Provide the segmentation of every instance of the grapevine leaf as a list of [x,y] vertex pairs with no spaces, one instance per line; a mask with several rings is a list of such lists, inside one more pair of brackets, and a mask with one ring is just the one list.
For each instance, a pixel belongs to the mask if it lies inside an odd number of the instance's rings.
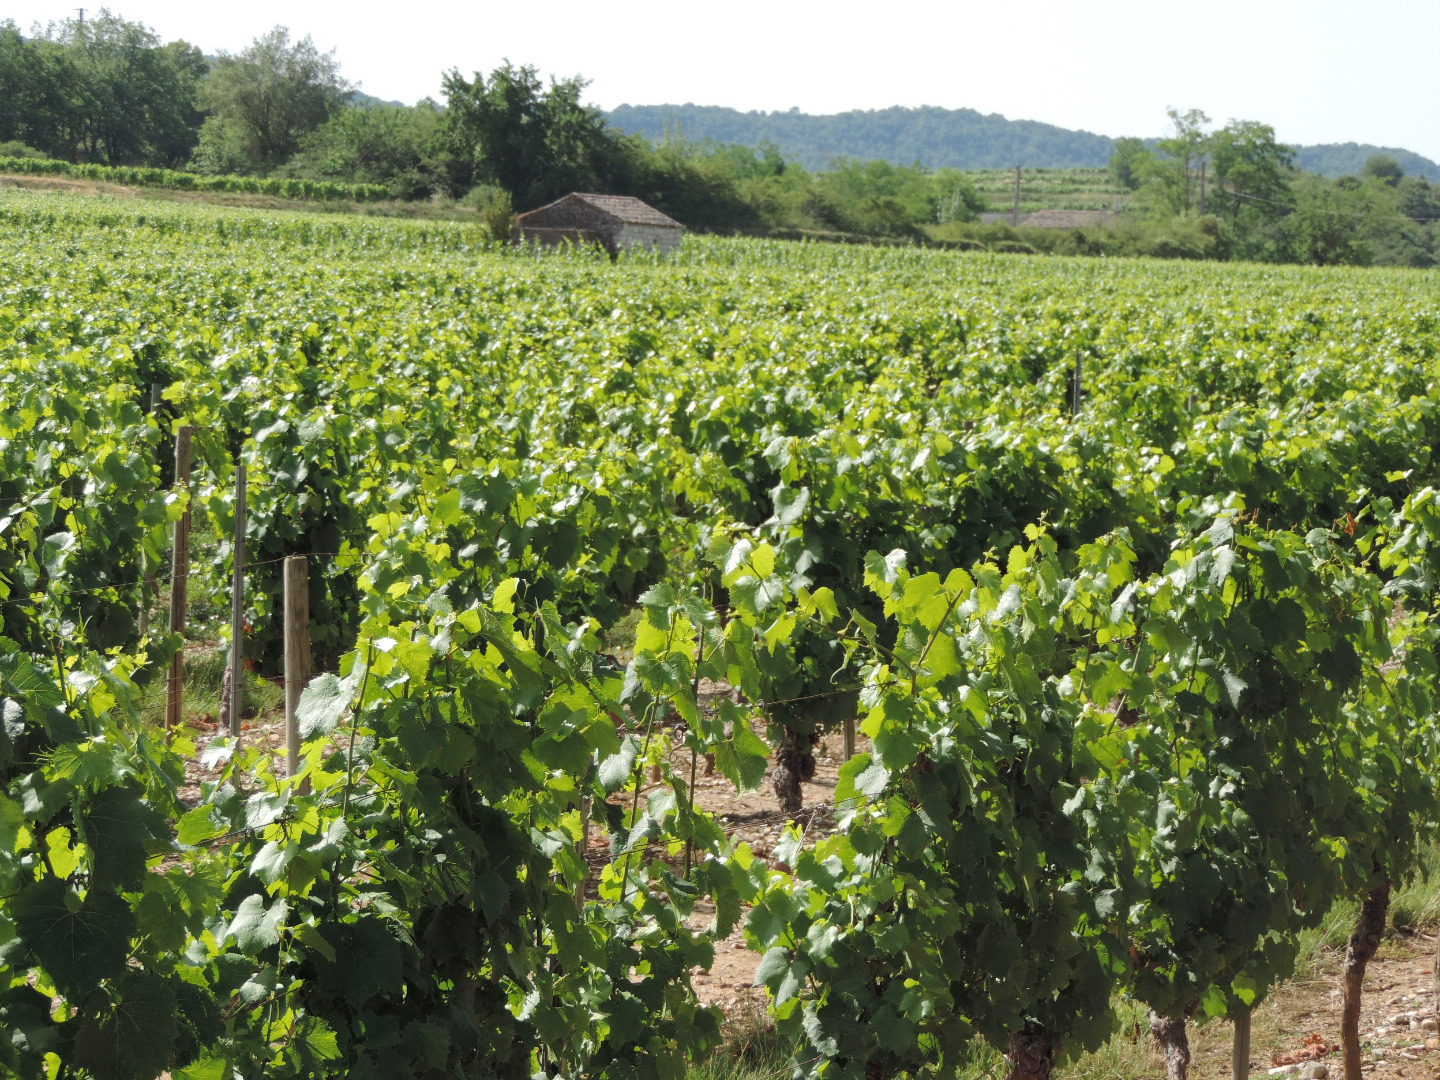
[[358,681],[352,675],[343,680],[332,674],[327,673],[316,678],[303,691],[296,709],[297,730],[302,739],[326,736],[331,733],[352,703],[358,686]]
[[779,946],[773,946],[766,951],[756,969],[752,985],[757,986],[769,986],[773,989],[791,968],[791,957],[789,949]]
[[1218,676],[1218,683],[1223,699],[1233,709],[1239,709],[1242,695],[1247,688],[1247,683],[1232,671],[1222,669]]
[[749,727],[742,715],[734,724],[732,737],[716,745],[715,750],[716,766],[726,778],[741,791],[749,791],[758,788],[764,778],[768,762],[769,748]]
[[607,793],[614,792],[624,786],[632,772],[640,750],[640,742],[634,734],[627,734],[621,742],[619,750],[601,761],[598,772],[600,783]]
[[70,999],[79,1001],[103,980],[123,975],[135,925],[133,916],[126,902],[116,894],[92,888],[82,901],[58,878],[49,878],[22,890],[10,903],[10,912],[20,939],[59,990]]
[[275,901],[268,910],[265,906],[264,897],[253,893],[242,901],[227,929],[226,934],[236,939],[236,947],[245,955],[253,955],[268,947],[278,943],[280,929],[288,912],[288,903],[282,898]]
[[84,804],[79,820],[81,834],[90,851],[92,884],[100,888],[137,888],[144,882],[147,852],[147,847],[169,839],[169,831],[163,818],[144,802],[138,792],[128,787],[115,786],[105,789]]
[[775,511],[772,521],[783,528],[794,524],[802,519],[808,506],[810,494],[809,488],[791,489],[782,484],[770,492]]
[[374,995],[384,992],[398,994],[402,988],[402,964],[399,944],[380,918],[365,916],[355,922],[323,927],[326,939],[334,943],[336,954],[335,961],[317,957],[318,981],[321,990],[341,997],[357,1008]]
[[75,1064],[98,1076],[124,1078],[146,1078],[156,1076],[170,1060],[178,1034],[177,1000],[168,980],[149,973],[136,971],[126,975],[114,988],[115,997],[98,1016],[88,1016],[77,1031],[75,1043]]

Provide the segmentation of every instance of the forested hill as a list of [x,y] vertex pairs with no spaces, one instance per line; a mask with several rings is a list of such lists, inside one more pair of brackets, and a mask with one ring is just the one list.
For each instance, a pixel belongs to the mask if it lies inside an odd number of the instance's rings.
[[[834,158],[881,159],[904,166],[918,162],[932,168],[1003,168],[1018,164],[1033,167],[1104,167],[1114,147],[1110,137],[1029,120],[1010,120],[998,114],[985,115],[974,110],[931,107],[854,111],[831,115],[814,115],[798,112],[742,112],[728,107],[687,105],[621,106],[605,115],[612,125],[657,140],[674,128],[689,139],[755,146],[766,140],[776,145],[783,157],[811,169],[825,169]],[[1440,164],[1407,150],[1352,143],[1297,147],[1296,163],[1300,168],[1326,176],[1359,175],[1368,156],[1382,153],[1396,160],[1408,175],[1440,179]]]
[[1359,176],[1366,160],[1374,155],[1384,155],[1394,159],[1409,176],[1423,176],[1432,182],[1440,178],[1440,164],[1414,152],[1400,148],[1382,147],[1351,142],[1340,144],[1322,144],[1298,147],[1295,160],[1298,167],[1306,171],[1317,173],[1330,179],[1346,175]]
[[687,138],[754,146],[766,140],[776,145],[784,158],[812,169],[823,169],[837,156],[862,160],[882,159],[897,164],[921,163],[932,168],[1002,168],[1018,164],[1059,167],[1105,167],[1113,147],[1109,137],[1027,120],[1009,120],[997,114],[986,115],[970,109],[902,108],[815,115],[798,112],[745,113],[726,107],[689,105],[621,106],[605,115],[614,126],[655,139],[665,136],[667,126],[678,128]]

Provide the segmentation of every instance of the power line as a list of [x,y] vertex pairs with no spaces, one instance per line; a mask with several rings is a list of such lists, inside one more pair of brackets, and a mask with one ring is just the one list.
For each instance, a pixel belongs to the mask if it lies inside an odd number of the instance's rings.
[[[1333,216],[1349,217],[1361,220],[1400,220],[1420,224],[1440,220],[1440,214],[1414,216],[1403,214],[1358,213],[1351,211],[1330,210],[1316,207],[1310,209]],[[1236,191],[1230,191],[1226,194],[1253,202],[1263,203],[1295,213],[1299,208],[1293,205]]]

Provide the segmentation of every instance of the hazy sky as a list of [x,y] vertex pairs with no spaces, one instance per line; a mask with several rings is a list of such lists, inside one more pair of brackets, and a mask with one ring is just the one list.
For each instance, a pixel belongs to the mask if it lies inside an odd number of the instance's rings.
[[[410,102],[438,92],[441,70],[487,71],[503,59],[535,64],[545,73],[591,78],[590,99],[599,105],[685,103],[825,113],[893,105],[967,107],[1113,135],[1160,133],[1166,106],[1203,108],[1219,123],[1233,117],[1269,122],[1285,142],[1302,143],[1354,141],[1405,147],[1440,160],[1440,0],[1211,0],[1205,4],[1120,0],[1107,3],[908,0],[893,2],[738,0],[707,4],[622,0],[605,3],[550,0],[543,5],[445,0],[410,5],[253,0],[241,4],[167,0],[127,0],[111,9],[152,26],[163,38],[183,37],[207,50],[236,49],[278,22],[336,52],[345,74],[374,96]],[[74,8],[31,0],[5,0],[0,13],[23,26],[73,15]]]

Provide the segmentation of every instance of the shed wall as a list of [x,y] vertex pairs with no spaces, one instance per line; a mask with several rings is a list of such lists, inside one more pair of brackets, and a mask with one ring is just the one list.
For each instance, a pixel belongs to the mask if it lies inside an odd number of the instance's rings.
[[542,247],[555,247],[567,242],[574,246],[587,246],[593,244],[599,244],[608,250],[610,246],[610,236],[598,230],[579,228],[557,228],[537,227],[526,224],[516,227],[513,238],[515,242],[526,243]]
[[683,230],[679,228],[631,224],[627,223],[621,226],[616,237],[617,246],[621,249],[637,248],[658,250],[661,254],[668,255],[676,253],[680,250]]

